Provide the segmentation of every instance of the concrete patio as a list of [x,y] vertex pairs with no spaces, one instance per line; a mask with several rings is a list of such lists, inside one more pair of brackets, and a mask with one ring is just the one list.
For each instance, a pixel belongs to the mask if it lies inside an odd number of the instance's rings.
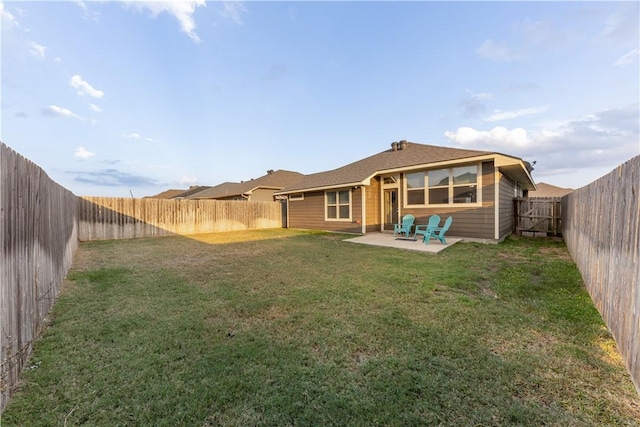
[[415,240],[412,237],[406,238],[399,235],[395,236],[391,233],[369,233],[364,235],[344,240],[350,242],[377,246],[381,246],[416,251],[434,253],[438,253],[462,240],[461,238],[450,237],[446,237],[447,244],[445,245],[434,239],[431,239],[428,245],[423,242],[421,237]]

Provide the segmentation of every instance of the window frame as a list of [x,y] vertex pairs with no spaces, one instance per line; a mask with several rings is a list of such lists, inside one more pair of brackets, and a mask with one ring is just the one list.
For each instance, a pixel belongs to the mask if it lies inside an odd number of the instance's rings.
[[[404,197],[403,208],[427,208],[450,207],[482,206],[482,163],[472,163],[470,164],[462,164],[436,168],[420,169],[403,173],[403,195]],[[477,168],[475,185],[476,189],[476,202],[454,202],[455,188],[463,187],[473,185],[472,183],[454,184],[454,169],[464,167],[470,167],[474,166]],[[429,171],[447,170],[448,174],[448,182],[446,186],[443,185],[429,186]],[[448,197],[448,203],[439,203],[429,204],[430,196],[429,189],[443,189],[447,187]],[[408,186],[408,175],[412,173],[424,173],[424,186],[411,189]],[[408,192],[411,190],[415,191],[421,188],[424,192],[424,204],[409,204]]]
[[288,196],[289,201],[300,201],[304,200],[304,193],[293,193]]
[[[325,190],[324,193],[324,213],[325,221],[340,222],[352,222],[352,207],[353,203],[352,192],[350,188],[341,188],[343,189]],[[349,215],[348,218],[340,218],[340,207],[348,206]],[[340,192],[347,192],[349,199],[348,203],[340,203]],[[331,206],[335,206],[336,210],[336,218],[330,218],[328,214],[328,208]],[[328,194],[330,193],[335,193],[336,204],[328,204],[329,199]]]

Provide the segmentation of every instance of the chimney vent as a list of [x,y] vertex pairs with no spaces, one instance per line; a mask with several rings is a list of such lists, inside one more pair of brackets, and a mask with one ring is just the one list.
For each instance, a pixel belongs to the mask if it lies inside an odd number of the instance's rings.
[[401,140],[398,144],[398,148],[399,150],[403,150],[406,149],[408,144],[406,140]]
[[392,151],[397,151],[398,149],[398,144],[397,142],[393,142],[391,143]]

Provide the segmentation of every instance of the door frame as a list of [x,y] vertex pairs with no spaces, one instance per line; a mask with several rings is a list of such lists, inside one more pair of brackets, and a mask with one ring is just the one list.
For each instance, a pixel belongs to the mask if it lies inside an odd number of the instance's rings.
[[[397,224],[400,217],[400,173],[396,174],[381,176],[381,188],[380,197],[382,208],[380,211],[381,215],[381,232],[389,231],[393,231],[393,224]],[[396,220],[391,223],[386,222],[388,210],[387,209],[388,205],[385,198],[386,192],[395,193],[395,219],[392,212],[392,220]],[[385,224],[391,224],[389,229],[385,228]]]

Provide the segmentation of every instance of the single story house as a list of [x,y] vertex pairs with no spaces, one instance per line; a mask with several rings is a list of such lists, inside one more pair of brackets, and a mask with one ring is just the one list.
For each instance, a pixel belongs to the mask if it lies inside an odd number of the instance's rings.
[[297,172],[284,170],[268,170],[267,174],[258,178],[245,181],[239,183],[235,182],[227,182],[211,187],[204,188],[200,191],[190,194],[185,198],[192,199],[238,200],[263,201],[275,201],[274,192],[299,182],[305,175]]
[[545,183],[536,183],[537,190],[528,192],[528,198],[560,198],[574,191],[572,188],[568,188],[560,187]]
[[276,192],[275,196],[287,198],[287,226],[293,228],[322,230],[353,233],[388,232],[405,214],[413,214],[416,218],[415,224],[426,224],[430,215],[437,214],[444,218],[452,216],[453,222],[448,234],[488,241],[500,241],[512,232],[514,224],[514,198],[523,196],[537,188],[531,176],[531,165],[519,158],[495,152],[459,149],[403,141],[392,143],[390,149],[333,170],[307,175],[296,183]]

